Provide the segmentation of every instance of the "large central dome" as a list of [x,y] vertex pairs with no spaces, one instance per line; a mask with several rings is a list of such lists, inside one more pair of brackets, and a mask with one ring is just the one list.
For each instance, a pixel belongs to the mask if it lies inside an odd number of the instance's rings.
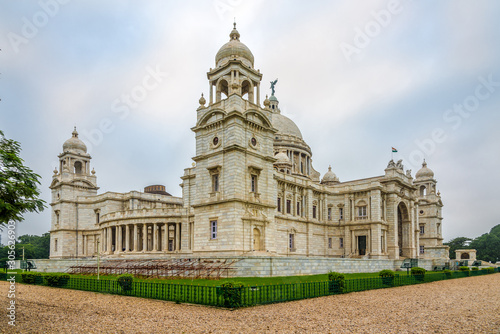
[[239,41],[240,34],[236,29],[236,23],[234,23],[234,27],[230,34],[230,41],[222,46],[217,53],[215,58],[217,67],[221,66],[227,62],[232,59],[236,59],[242,61],[245,65],[253,68],[254,62],[254,57],[252,53],[248,47],[244,44]]
[[273,113],[272,116],[272,123],[274,127],[278,130],[278,134],[299,137],[297,138],[303,139],[300,131],[298,127],[292,120],[287,117],[282,115],[279,113]]

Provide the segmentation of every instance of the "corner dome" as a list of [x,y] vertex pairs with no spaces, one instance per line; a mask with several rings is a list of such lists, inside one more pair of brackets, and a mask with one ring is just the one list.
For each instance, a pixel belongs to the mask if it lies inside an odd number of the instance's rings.
[[299,137],[297,138],[303,139],[300,131],[298,127],[292,120],[287,117],[282,115],[279,113],[273,113],[272,116],[272,125],[278,130],[278,134]]
[[68,151],[72,153],[81,154],[83,154],[82,155],[87,153],[87,148],[84,142],[79,139],[78,136],[78,132],[76,131],[76,127],[75,127],[73,132],[72,133],[72,137],[64,142],[63,147],[63,152],[67,152]]
[[275,155],[276,160],[275,164],[287,164],[291,165],[291,162],[289,158],[284,151],[282,151]]
[[337,176],[332,172],[331,166],[329,166],[328,171],[323,177],[321,183],[338,182],[339,182],[339,180]]
[[254,64],[254,57],[251,51],[245,44],[241,43],[239,39],[240,35],[236,28],[236,23],[234,23],[234,27],[230,34],[230,41],[223,45],[219,50],[216,55],[216,66],[218,67],[226,63],[232,59],[236,59],[242,61],[245,65],[253,68]]
[[416,179],[431,179],[434,177],[434,173],[431,169],[427,167],[427,164],[424,159],[424,161],[422,165],[422,168],[415,174]]

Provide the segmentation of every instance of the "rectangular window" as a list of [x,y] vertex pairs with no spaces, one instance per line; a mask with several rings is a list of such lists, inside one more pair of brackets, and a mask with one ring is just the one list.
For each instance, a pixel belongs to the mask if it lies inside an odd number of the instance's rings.
[[366,217],[367,215],[367,207],[365,206],[362,206],[358,207],[358,216],[361,217]]
[[258,192],[257,187],[257,176],[255,175],[251,175],[251,192],[257,193]]
[[57,252],[58,248],[58,239],[55,239],[54,242],[54,251]]
[[100,220],[100,213],[98,212],[96,212],[96,224],[99,224]]
[[339,219],[342,220],[344,219],[343,212],[343,208],[339,208]]
[[212,192],[218,192],[219,190],[219,174],[213,174],[212,177]]
[[278,197],[277,200],[277,211],[280,212],[282,211],[281,206],[281,198]]
[[344,248],[344,242],[343,238],[339,238],[339,244],[340,248]]
[[286,213],[289,214],[291,213],[291,200],[286,200]]
[[422,244],[420,247],[419,245],[420,250],[420,254],[424,254],[424,247]]
[[315,220],[316,216],[316,207],[317,206],[313,205],[312,210],[312,218],[314,218]]
[[297,206],[297,215],[300,216],[300,203],[298,200],[296,204]]
[[332,208],[329,207],[328,210],[328,220],[332,220]]
[[328,248],[331,249],[332,247],[332,238],[330,238],[332,237],[328,238]]
[[423,235],[425,233],[425,229],[424,225],[420,225],[420,235]]
[[289,234],[289,247],[290,251],[295,251],[294,236],[294,234]]
[[216,239],[217,237],[217,220],[212,220],[214,221],[210,221],[210,231],[211,239]]

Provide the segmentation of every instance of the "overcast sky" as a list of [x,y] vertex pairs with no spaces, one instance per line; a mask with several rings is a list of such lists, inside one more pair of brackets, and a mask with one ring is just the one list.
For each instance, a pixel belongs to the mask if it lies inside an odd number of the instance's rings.
[[[499,199],[500,173],[498,169],[500,157],[500,1],[252,1],[232,0],[200,1],[94,1],[42,0],[38,1],[0,1],[0,128],[6,136],[21,142],[25,163],[42,176],[42,198],[49,203],[51,178],[64,142],[69,138],[75,125],[89,149],[98,180],[99,192],[141,190],[149,184],[164,184],[172,195],[181,196],[180,177],[195,153],[194,127],[199,96],[208,93],[207,71],[215,65],[215,56],[219,48],[228,41],[234,17],[243,42],[250,48],[255,58],[255,67],[263,73],[261,98],[270,93],[269,82],[277,78],[276,94],[283,114],[295,121],[313,152],[313,165],[323,176],[330,164],[341,181],[382,175],[391,157],[391,146],[399,150],[394,156],[415,174],[424,157],[435,174],[444,204],[443,232],[445,241],[458,236],[477,237],[500,223],[496,210]],[[18,234],[41,234],[50,230],[50,210],[49,206],[42,215],[29,214],[18,228]],[[156,80],[148,80],[145,90],[143,80],[153,72]],[[136,96],[127,102],[125,95]]]

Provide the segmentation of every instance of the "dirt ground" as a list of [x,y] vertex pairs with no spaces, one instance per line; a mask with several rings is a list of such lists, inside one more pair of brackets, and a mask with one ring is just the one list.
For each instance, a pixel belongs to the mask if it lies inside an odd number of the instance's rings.
[[177,304],[169,302],[46,287],[16,284],[16,327],[7,325],[8,282],[0,282],[2,311],[0,327],[0,333],[500,333],[500,273],[482,276],[449,280],[417,285],[369,291],[240,309],[234,311],[194,305]]

